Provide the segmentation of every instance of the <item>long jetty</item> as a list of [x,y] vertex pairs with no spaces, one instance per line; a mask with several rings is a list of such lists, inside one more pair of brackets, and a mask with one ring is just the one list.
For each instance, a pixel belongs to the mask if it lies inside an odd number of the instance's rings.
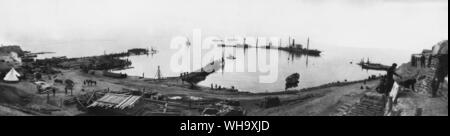
[[222,60],[217,60],[212,62],[205,66],[200,69],[194,71],[182,76],[181,77],[182,80],[188,82],[192,84],[196,84],[206,79],[207,76],[223,68],[225,64],[224,62],[224,58],[220,59]]

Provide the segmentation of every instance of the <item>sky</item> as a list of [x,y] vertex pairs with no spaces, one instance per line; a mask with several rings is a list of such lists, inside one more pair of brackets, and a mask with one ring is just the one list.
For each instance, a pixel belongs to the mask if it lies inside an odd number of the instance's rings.
[[160,45],[169,46],[170,39],[176,36],[191,36],[194,29],[201,29],[203,36],[210,36],[227,37],[231,36],[270,37],[281,37],[286,39],[290,36],[305,41],[306,37],[310,37],[315,44],[330,46],[347,46],[365,48],[399,49],[418,52],[424,48],[428,48],[442,40],[448,39],[448,0],[442,0],[0,0],[0,44],[23,44],[27,46],[36,46],[40,43],[51,43],[103,41],[133,41],[137,43],[151,42]]

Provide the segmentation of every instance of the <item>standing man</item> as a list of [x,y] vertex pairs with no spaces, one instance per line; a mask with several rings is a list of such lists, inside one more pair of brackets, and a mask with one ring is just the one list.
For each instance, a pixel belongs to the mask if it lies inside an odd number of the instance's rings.
[[445,82],[445,77],[448,76],[448,40],[444,40],[446,41],[443,41],[434,46],[433,49],[431,56],[432,58],[437,60],[436,70],[433,78],[432,85],[432,97],[436,97],[440,88],[442,83]]
[[396,73],[397,65],[395,62],[388,70],[387,68],[387,71],[386,80],[385,80],[387,84],[386,85],[385,95],[388,96],[389,96],[389,94],[392,89],[393,85],[395,81],[394,80],[394,75],[400,78],[403,78],[398,74]]
[[433,59],[432,55],[429,55],[428,58],[428,68],[431,68],[432,63],[432,59]]
[[412,55],[411,58],[411,65],[415,67],[416,67],[416,59],[414,55]]
[[56,95],[56,88],[52,88],[53,96],[54,98]]
[[426,59],[424,54],[423,53],[420,59],[421,65],[421,67],[425,67],[426,62],[425,64]]
[[47,103],[49,103],[50,99],[50,90],[45,91],[47,92]]
[[444,81],[446,76],[448,76],[448,54],[440,54],[436,56],[439,60],[439,62],[437,66],[435,74],[432,85],[433,85],[432,90],[432,97],[436,97],[437,95],[438,90],[441,86],[441,85]]

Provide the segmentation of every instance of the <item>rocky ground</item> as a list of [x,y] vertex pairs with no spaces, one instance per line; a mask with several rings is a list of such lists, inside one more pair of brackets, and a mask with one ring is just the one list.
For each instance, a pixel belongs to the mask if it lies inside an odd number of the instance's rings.
[[413,66],[409,63],[406,63],[399,68],[399,74],[403,76],[407,79],[417,79],[417,83],[415,85],[415,90],[405,89],[400,93],[397,103],[393,107],[394,112],[397,112],[397,115],[406,116],[448,116],[448,82],[443,83],[438,92],[439,92],[437,97],[431,97],[431,80],[434,75],[434,67],[429,67]]

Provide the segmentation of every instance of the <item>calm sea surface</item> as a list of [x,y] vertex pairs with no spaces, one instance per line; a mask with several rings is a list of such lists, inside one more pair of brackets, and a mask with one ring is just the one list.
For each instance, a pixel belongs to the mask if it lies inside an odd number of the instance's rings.
[[[320,47],[319,49],[324,51],[320,57],[304,56],[293,55],[283,51],[251,48],[245,50],[241,48],[218,48],[213,51],[209,50],[201,52],[205,55],[209,53],[210,58],[202,58],[207,61],[215,59],[220,59],[223,54],[226,58],[231,55],[236,56],[236,60],[230,59],[225,59],[225,65],[226,69],[231,68],[231,71],[219,71],[207,77],[205,81],[199,83],[199,85],[208,86],[215,84],[225,87],[235,86],[239,91],[260,92],[266,92],[283,91],[286,77],[294,73],[299,73],[301,77],[299,85],[296,89],[316,86],[327,83],[346,80],[350,81],[364,79],[371,75],[385,74],[385,72],[362,70],[356,63],[363,58],[370,58],[370,61],[389,65],[393,63],[403,63],[408,61],[410,53],[396,50],[380,49],[365,49],[345,47]],[[125,51],[129,48],[133,48],[133,45],[117,45],[116,42],[103,41],[101,42],[93,42],[66,44],[68,43],[54,44],[48,44],[37,46],[33,46],[25,49],[35,52],[42,51],[49,51],[57,53],[38,56],[41,58],[60,56],[74,57],[100,55],[105,53],[120,52]],[[188,52],[188,48],[182,51],[164,46],[165,47],[154,47],[160,51],[157,54],[145,56],[132,56],[125,58],[132,61],[134,68],[121,71],[130,75],[141,76],[143,75],[148,78],[156,78],[157,67],[160,66],[162,76],[166,77],[171,76],[179,76],[179,71],[175,71],[170,62],[175,55],[180,52]],[[260,67],[256,65],[257,58],[270,57],[269,52],[276,52],[275,61],[270,63],[273,67],[267,71],[266,67]],[[261,82],[261,76],[266,76],[273,75],[272,81],[265,83]],[[242,71],[235,71],[240,66],[244,66]],[[147,48],[144,44],[140,48]],[[186,68],[184,71],[193,71]],[[270,62],[268,58],[265,62]],[[209,62],[202,62],[205,64]]]

